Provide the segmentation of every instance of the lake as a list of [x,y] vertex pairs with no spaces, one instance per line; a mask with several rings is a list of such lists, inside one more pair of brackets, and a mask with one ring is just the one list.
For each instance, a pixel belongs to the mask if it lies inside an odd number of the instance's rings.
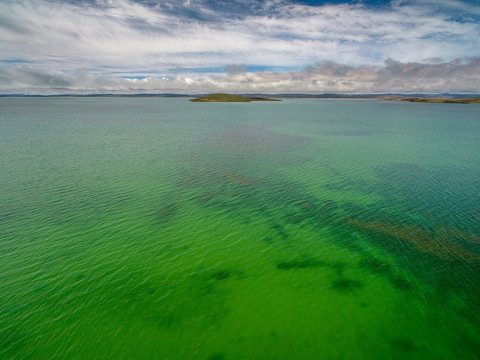
[[480,109],[477,105],[435,104],[350,100],[285,100],[281,102],[232,103],[191,103],[185,98],[0,98],[0,359],[194,359],[217,360],[256,359],[480,359]]

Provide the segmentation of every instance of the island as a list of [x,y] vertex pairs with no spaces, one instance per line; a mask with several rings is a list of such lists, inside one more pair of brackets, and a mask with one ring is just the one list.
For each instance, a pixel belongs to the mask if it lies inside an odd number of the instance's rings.
[[480,104],[480,97],[464,98],[420,98],[416,97],[417,98],[384,99],[384,100],[399,101],[415,102],[436,103],[447,103],[470,104]]
[[219,93],[214,93],[214,94],[200,98],[190,99],[191,102],[241,102],[264,101],[280,101],[282,100],[268,98],[258,97],[248,97],[236,95]]

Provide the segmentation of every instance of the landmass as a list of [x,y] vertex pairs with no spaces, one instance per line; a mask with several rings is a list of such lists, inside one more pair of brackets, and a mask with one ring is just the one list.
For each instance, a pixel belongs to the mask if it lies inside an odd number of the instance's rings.
[[[224,94],[213,94],[208,96],[204,93],[191,94],[173,93],[108,93],[86,94],[67,94],[63,93],[55,94],[0,94],[0,98],[19,97],[50,98],[94,97],[145,98],[188,98],[195,102],[233,101],[216,99],[213,97],[237,97],[244,98],[235,101],[247,102],[245,101],[281,101],[281,99],[323,99],[330,100],[334,99],[339,100],[381,100],[400,101],[423,102],[464,103],[479,103],[480,98],[480,94],[476,93],[472,94],[465,94],[445,93],[439,94],[417,93],[404,94],[398,93],[353,94],[337,93],[317,93],[313,94],[297,93],[257,93],[243,96]],[[199,99],[192,99],[192,97],[199,97]],[[208,100],[201,99],[213,98]]]
[[263,101],[280,101],[280,100],[268,98],[258,97],[248,97],[236,95],[228,94],[216,93],[211,95],[199,98],[191,99],[190,102],[240,102]]
[[417,102],[434,103],[449,103],[470,104],[480,104],[480,97],[462,98],[454,98],[456,99],[448,98],[421,98],[415,97],[417,98],[386,99],[384,100],[399,101]]

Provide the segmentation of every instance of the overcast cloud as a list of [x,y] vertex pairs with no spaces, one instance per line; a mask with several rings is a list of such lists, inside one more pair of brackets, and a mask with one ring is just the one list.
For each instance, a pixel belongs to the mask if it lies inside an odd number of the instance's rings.
[[77,1],[5,0],[0,3],[0,93],[176,92],[187,93],[218,91],[252,92],[480,92],[480,5],[476,2],[445,0],[406,1],[398,0],[374,7],[362,2],[309,6],[296,2],[279,0],[259,1],[212,1],[204,0],[176,1],[141,1],[119,0]]

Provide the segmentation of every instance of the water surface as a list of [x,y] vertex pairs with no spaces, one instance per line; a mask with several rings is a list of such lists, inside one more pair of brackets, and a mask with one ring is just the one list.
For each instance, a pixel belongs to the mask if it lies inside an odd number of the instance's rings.
[[131,359],[467,359],[480,358],[480,113],[476,105],[430,104],[372,101],[292,100],[270,103],[191,103],[184,99],[100,98],[0,98],[0,359],[75,359],[98,358]]

